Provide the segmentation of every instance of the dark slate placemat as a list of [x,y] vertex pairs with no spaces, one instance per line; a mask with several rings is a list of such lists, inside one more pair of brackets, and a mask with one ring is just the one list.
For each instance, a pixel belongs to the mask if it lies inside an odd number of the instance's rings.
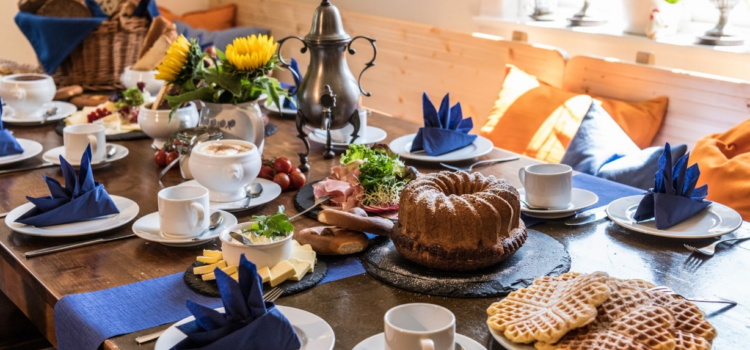
[[[132,131],[130,132],[113,135],[106,135],[106,142],[122,141],[139,140],[150,138],[142,131]],[[58,135],[63,136],[63,130],[66,126],[64,118],[58,122],[55,126],[55,131]]]
[[[327,275],[328,269],[326,262],[318,261],[315,266],[315,272],[306,274],[300,281],[286,281],[277,286],[284,291],[283,296],[286,296],[302,292],[311,288],[318,284]],[[193,267],[206,265],[203,263],[195,261],[186,271],[183,278],[187,286],[192,290],[203,295],[213,297],[220,297],[220,295],[216,281],[203,281],[200,275],[193,274]],[[272,289],[268,283],[263,284],[264,293]]]
[[562,244],[550,236],[527,228],[528,238],[524,245],[510,258],[496,265],[470,272],[455,272],[432,269],[414,263],[400,255],[388,237],[377,237],[371,240],[369,247],[364,251],[360,258],[366,271],[379,280],[399,288],[418,293],[440,296],[469,298],[470,297],[487,297],[505,295],[515,290],[529,286],[535,278],[547,275],[557,275],[569,271],[571,264],[570,256]]
[[[314,195],[314,191],[312,185],[321,181],[317,181],[308,183],[300,189],[298,191],[295,195],[293,201],[294,206],[297,211],[300,212],[314,205],[315,199]],[[323,210],[320,206],[304,214],[305,215],[317,221],[318,213]]]

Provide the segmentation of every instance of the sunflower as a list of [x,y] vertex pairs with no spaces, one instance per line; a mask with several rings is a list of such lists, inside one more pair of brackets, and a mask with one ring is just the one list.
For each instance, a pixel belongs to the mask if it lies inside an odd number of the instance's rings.
[[235,68],[240,71],[249,72],[265,67],[274,56],[277,49],[278,43],[275,42],[273,36],[269,37],[265,35],[258,36],[253,35],[243,38],[235,38],[232,44],[227,45],[226,50],[226,57],[228,62]]
[[156,79],[174,83],[178,78],[188,62],[189,55],[191,50],[191,43],[181,34],[171,45],[167,51],[165,56],[160,63],[157,68],[158,73],[155,77]]

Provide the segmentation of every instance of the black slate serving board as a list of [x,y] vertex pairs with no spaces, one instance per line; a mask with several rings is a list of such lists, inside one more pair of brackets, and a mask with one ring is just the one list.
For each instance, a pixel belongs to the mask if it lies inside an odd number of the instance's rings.
[[[297,211],[300,212],[314,205],[315,200],[313,187],[311,186],[321,181],[322,180],[317,180],[319,181],[309,182],[299,190],[295,195],[293,201],[294,206]],[[304,214],[306,216],[315,220],[317,220],[318,214],[322,209],[320,205],[319,207],[315,208]]]
[[[286,281],[277,286],[284,291],[283,296],[286,296],[302,292],[311,288],[318,284],[326,275],[328,271],[326,263],[319,260],[315,266],[315,271],[306,275],[299,281]],[[192,290],[200,294],[211,297],[220,297],[220,295],[216,281],[203,281],[200,275],[196,275],[192,272],[194,267],[202,266],[206,264],[196,261],[188,268],[184,274],[183,279],[187,286]],[[272,289],[268,283],[264,283],[263,286],[264,293]]]
[[400,255],[388,237],[377,237],[372,239],[368,247],[360,257],[361,261],[367,272],[379,280],[399,288],[418,293],[438,296],[467,298],[472,297],[487,297],[505,295],[515,290],[529,286],[535,278],[547,275],[557,275],[569,271],[571,264],[570,256],[562,244],[550,236],[527,228],[528,238],[524,245],[510,258],[496,265],[470,272],[452,272],[433,269],[414,263]]

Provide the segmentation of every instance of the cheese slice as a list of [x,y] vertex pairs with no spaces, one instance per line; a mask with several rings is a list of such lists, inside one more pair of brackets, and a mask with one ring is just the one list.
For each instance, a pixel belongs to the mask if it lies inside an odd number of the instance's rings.
[[[228,267],[221,268],[221,270],[229,275],[233,274],[238,273],[237,267],[235,266],[226,266]],[[212,273],[208,273],[201,276],[203,281],[214,280],[216,279],[215,272],[210,272]]]
[[213,272],[215,268],[223,268],[227,267],[226,261],[222,260],[216,263],[197,267],[194,267],[193,272],[196,275],[200,275],[208,273]]
[[316,262],[316,254],[314,251],[310,250],[311,251],[305,250],[293,250],[291,256],[292,258],[296,258],[300,260],[306,260],[310,262],[311,267],[311,271],[314,271],[314,266]]
[[238,276],[238,272],[233,273],[235,274],[230,274],[230,277],[234,279],[236,281],[238,281],[239,277]]
[[216,257],[220,259],[223,259],[223,255],[221,251],[213,250],[203,250],[203,256],[212,257]]
[[300,246],[298,242],[297,245],[292,247],[292,250],[295,251],[313,251],[313,250],[310,244],[301,245]]
[[300,243],[296,240],[293,239],[292,242],[293,250],[294,248],[295,247],[299,247],[300,245]]
[[293,276],[288,279],[294,281],[299,281],[310,271],[311,267],[311,263],[307,260],[302,260],[295,258],[290,258],[289,262],[294,266],[295,272]]
[[198,256],[196,260],[203,263],[210,264],[214,264],[222,260],[223,259],[217,258],[219,257],[202,256]]
[[262,279],[262,283],[266,283],[270,281],[270,270],[268,267],[264,267],[257,270],[258,274]]
[[295,275],[295,269],[293,265],[288,261],[286,260],[279,263],[270,270],[270,283],[271,287],[274,287],[285,281],[291,277]]

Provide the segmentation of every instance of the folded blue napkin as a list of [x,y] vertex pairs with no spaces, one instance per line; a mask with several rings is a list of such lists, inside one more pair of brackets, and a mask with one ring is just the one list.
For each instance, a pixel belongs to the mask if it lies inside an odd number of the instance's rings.
[[473,122],[471,117],[464,119],[462,113],[460,102],[450,108],[450,101],[449,94],[446,94],[441,103],[439,112],[435,107],[426,93],[423,93],[423,111],[424,127],[420,128],[412,144],[410,152],[424,151],[430,156],[438,156],[467,146],[473,143],[478,135],[470,135],[469,133],[473,127]]
[[20,154],[24,152],[23,148],[19,145],[17,141],[11,133],[3,128],[2,118],[3,110],[2,105],[2,101],[0,98],[0,157],[3,157],[13,155]]
[[292,58],[291,60],[290,67],[289,67],[294,81],[294,85],[286,84],[282,87],[286,88],[290,97],[284,100],[283,107],[288,109],[295,110],[297,109],[296,104],[297,99],[296,97],[296,93],[299,88],[301,83],[302,77],[298,64],[296,60]]
[[[85,0],[86,5],[92,13],[92,17],[78,18],[70,18],[42,16],[24,12],[18,12],[15,17],[15,22],[33,47],[42,66],[48,74],[52,74],[69,55],[88,35],[99,27],[108,17],[94,0]],[[142,0],[134,12],[142,16],[147,15],[152,18],[160,14],[154,0]]]
[[247,260],[243,253],[238,269],[239,283],[218,268],[214,271],[225,310],[223,314],[211,308],[200,305],[188,300],[187,307],[196,319],[177,328],[188,336],[171,349],[177,350],[188,349],[218,350],[231,349],[264,350],[268,349],[281,350],[298,350],[302,345],[293,328],[284,315],[280,313],[273,302],[263,301],[262,282],[253,263]]
[[672,168],[671,150],[668,142],[659,160],[659,168],[655,176],[655,187],[649,190],[640,203],[634,216],[635,221],[643,221],[654,218],[656,229],[667,229],[686,220],[710,205],[710,201],[704,200],[708,193],[708,184],[695,189],[700,173],[698,165],[687,166],[689,154],[683,155]]
[[60,155],[61,169],[65,182],[65,188],[54,178],[44,177],[51,194],[50,196],[35,198],[27,196],[27,199],[36,206],[18,218],[15,222],[38,227],[42,227],[91,220],[120,212],[102,185],[94,180],[90,163],[92,155],[90,145],[84,153],[81,160],[79,172],[77,178],[74,168]]
[[178,20],[174,20],[175,25],[178,33],[183,35],[189,39],[196,39],[203,51],[209,47],[214,46],[220,50],[225,51],[227,45],[232,43],[235,38],[256,35],[271,35],[268,29],[257,27],[236,27],[223,30],[219,30],[215,31],[198,28],[194,28],[187,24]]

